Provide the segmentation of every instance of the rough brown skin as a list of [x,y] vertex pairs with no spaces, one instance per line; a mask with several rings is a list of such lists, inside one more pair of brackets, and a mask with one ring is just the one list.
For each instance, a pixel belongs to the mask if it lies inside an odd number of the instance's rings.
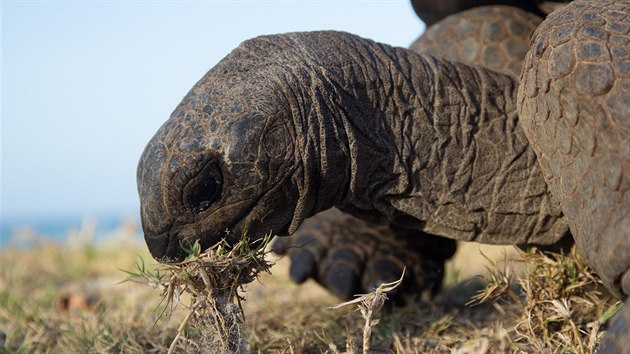
[[540,23],[542,18],[519,8],[508,6],[485,6],[468,10],[449,16],[428,28],[423,35],[410,46],[412,50],[471,65],[479,65],[518,78],[520,74],[523,61],[529,49],[529,38]]
[[[410,46],[412,50],[471,65],[482,66],[518,79],[529,47],[529,41],[537,27],[543,21],[540,17],[517,7],[501,5],[479,7],[453,14],[434,24],[427,29],[422,36]],[[524,248],[535,246],[540,250],[556,253],[568,253],[574,243],[572,235],[568,235],[556,243],[549,245],[534,244],[518,245]],[[544,8],[544,12],[559,8],[565,4],[561,2],[547,2],[537,5]]]
[[[408,265],[407,276],[400,289],[407,294],[417,294],[426,289],[438,290],[441,281],[444,263],[454,252],[456,246],[454,241],[412,230],[382,226],[378,227],[366,221],[349,216],[339,217],[339,212],[322,212],[308,220],[308,228],[303,225],[291,238],[275,238],[274,247],[276,253],[288,255],[291,260],[290,276],[295,282],[300,283],[310,277],[314,279],[341,298],[350,299],[354,294],[372,291],[375,283],[396,281],[402,272],[403,266]],[[452,15],[431,26],[410,48],[416,51],[471,65],[479,65],[518,78],[525,56],[529,48],[529,39],[542,19],[520,8],[500,5],[475,8]],[[567,236],[564,244],[540,246],[559,252],[565,244],[569,247],[572,243],[572,236]],[[416,247],[407,243],[409,238],[426,240]],[[380,246],[366,249],[364,245],[368,234],[371,242]],[[446,256],[435,251],[445,251]],[[380,264],[372,268],[371,264]]]

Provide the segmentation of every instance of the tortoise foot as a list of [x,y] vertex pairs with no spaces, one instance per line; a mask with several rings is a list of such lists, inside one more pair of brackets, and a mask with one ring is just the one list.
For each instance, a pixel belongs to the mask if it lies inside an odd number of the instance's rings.
[[298,284],[312,278],[337,296],[343,299],[351,299],[355,294],[370,292],[381,284],[398,280],[406,268],[403,285],[388,295],[398,303],[416,298],[424,293],[435,294],[440,288],[444,272],[444,263],[455,251],[456,245],[455,241],[395,226],[374,225],[341,212],[334,208],[306,221],[294,236],[275,238],[272,249],[275,253],[289,255],[291,262],[288,276]]

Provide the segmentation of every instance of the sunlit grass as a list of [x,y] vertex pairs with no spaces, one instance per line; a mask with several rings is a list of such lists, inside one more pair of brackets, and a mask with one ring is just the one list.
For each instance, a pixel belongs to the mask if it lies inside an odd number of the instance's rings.
[[99,351],[161,351],[164,343],[168,343],[172,332],[164,329],[174,327],[173,323],[166,321],[159,326],[153,326],[159,314],[153,310],[159,306],[158,291],[136,284],[117,284],[125,278],[118,268],[131,268],[138,257],[149,258],[141,245],[120,247],[115,245],[96,247],[92,245],[74,246],[43,243],[28,251],[5,249],[0,252],[0,330],[6,334],[5,349],[18,352],[47,352],[51,353]]
[[[227,290],[224,307],[241,297],[244,318],[239,323],[238,348],[252,352],[296,353],[361,351],[365,338],[365,320],[359,311],[330,308],[340,302],[312,282],[297,287],[286,278],[288,260],[271,258],[276,264],[271,275],[261,271],[239,282],[225,266],[233,267],[233,260],[259,260],[264,253],[260,245],[240,245],[234,248],[219,245],[208,252],[191,248],[191,256],[183,265],[163,267],[154,261],[140,242],[121,242],[102,244],[72,241],[64,244],[38,243],[28,250],[0,249],[0,351],[57,353],[76,352],[176,352],[212,351],[207,343],[229,339],[229,333],[220,339],[213,328],[217,323],[211,299],[218,294],[215,289]],[[419,302],[403,308],[384,308],[371,314],[368,343],[372,352],[417,353],[496,353],[509,352],[592,353],[604,330],[606,322],[618,308],[618,302],[609,296],[579,256],[545,256],[539,253],[499,252],[483,247],[483,257],[478,245],[465,245],[448,265],[445,288],[437,298],[429,302]],[[149,285],[125,281],[131,275],[137,280],[142,277]],[[485,277],[470,277],[472,268],[480,269]],[[480,305],[467,305],[475,294]],[[200,321],[188,321],[199,314],[206,316]],[[242,289],[237,297],[231,284]],[[168,294],[171,283],[170,302],[161,295]]]

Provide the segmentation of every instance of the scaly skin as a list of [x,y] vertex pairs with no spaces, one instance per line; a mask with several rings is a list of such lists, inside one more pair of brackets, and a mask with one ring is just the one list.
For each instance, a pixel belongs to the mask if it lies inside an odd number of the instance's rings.
[[[513,6],[497,5],[480,7],[454,14],[429,27],[421,37],[410,46],[412,50],[471,65],[478,65],[519,79],[526,53],[529,49],[529,41],[537,27],[543,21],[540,17]],[[574,243],[571,234],[567,236],[554,245],[534,245],[542,250],[557,253],[567,253]],[[552,3],[557,6],[564,5],[560,3]],[[526,248],[532,245],[518,245]]]
[[[523,127],[535,150],[550,188],[561,204],[579,249],[607,287],[625,299],[630,293],[630,236],[630,144],[630,15],[630,1],[591,1],[583,0],[575,2],[551,15],[537,30],[532,41],[532,49],[527,56],[518,95]],[[602,341],[600,353],[621,353],[627,351],[630,344],[630,305],[627,301],[613,321],[609,335]]]
[[[207,247],[225,236],[224,229],[232,230],[227,239],[233,242],[245,228],[255,238],[271,230],[280,235],[293,233],[306,218],[334,206],[363,218],[400,225],[455,239],[501,244],[530,243],[551,244],[569,232],[567,223],[547,188],[534,153],[519,125],[516,113],[516,83],[509,77],[480,68],[467,66],[376,43],[340,32],[318,32],[259,37],[246,42],[221,61],[195,86],[148,145],[139,165],[138,180],[145,237],[153,256],[162,260],[182,258],[179,242],[198,239]],[[213,178],[220,192],[217,198],[194,196],[204,178],[190,176],[204,176],[206,182]]]
[[630,239],[626,236],[630,227],[630,174],[630,121],[630,2],[596,1],[577,1],[555,13],[539,27],[532,42],[532,51],[528,54],[519,93],[519,108],[523,127],[539,157],[542,168],[553,194],[559,199],[579,248],[607,286],[626,295],[630,293],[630,276],[625,276],[630,265]]
[[484,6],[454,14],[440,21],[428,28],[422,36],[411,45],[412,50],[471,65],[479,65],[518,78],[521,72],[522,64],[529,47],[529,38],[543,19],[538,16],[519,8],[508,6]]

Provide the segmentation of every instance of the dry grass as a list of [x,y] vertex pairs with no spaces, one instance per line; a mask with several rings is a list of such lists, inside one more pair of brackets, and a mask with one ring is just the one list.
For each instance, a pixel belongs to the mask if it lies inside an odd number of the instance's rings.
[[88,244],[72,247],[43,242],[29,251],[6,249],[0,251],[0,330],[7,336],[3,347],[9,352],[67,353],[72,352],[160,352],[172,338],[177,325],[174,319],[164,321],[158,326],[154,326],[160,310],[158,293],[144,286],[131,284],[117,284],[125,278],[117,268],[131,268],[138,253],[144,258],[148,255],[137,245],[124,247],[109,245],[98,247]]
[[516,283],[509,267],[501,269],[495,260],[487,259],[491,265],[488,269],[488,283],[485,289],[472,297],[470,304],[478,304],[493,300],[509,299],[514,312],[511,340],[515,351],[535,353],[547,352],[552,353],[594,353],[603,334],[602,327],[619,309],[622,303],[611,296],[574,248],[568,256],[550,253],[544,254],[536,250],[528,252],[520,252],[518,260],[526,265],[526,270],[516,277]]
[[[618,302],[607,294],[597,279],[577,254],[548,256],[537,253],[503,252],[484,247],[482,256],[477,245],[465,245],[448,265],[445,290],[432,302],[419,302],[403,308],[374,307],[367,321],[360,311],[330,308],[339,301],[311,282],[299,287],[290,283],[286,277],[287,259],[275,259],[274,274],[267,274],[262,247],[248,248],[246,243],[233,248],[218,245],[210,251],[191,250],[192,257],[182,264],[165,267],[153,263],[142,245],[129,242],[95,246],[92,242],[74,242],[63,245],[45,243],[36,245],[27,252],[9,248],[0,251],[0,352],[191,352],[229,349],[265,353],[359,352],[369,346],[370,352],[409,353],[592,353],[605,328],[605,323],[619,307]],[[131,270],[135,279],[153,286],[124,281],[129,275],[119,269]],[[474,264],[484,272],[484,278],[469,276]],[[368,326],[370,332],[365,343],[364,335]]]
[[550,352],[594,353],[602,334],[602,326],[620,307],[622,303],[612,298],[595,274],[586,265],[583,259],[574,249],[568,257],[560,255],[544,255],[540,253],[529,253],[524,255],[523,261],[527,263],[529,268],[524,276],[519,279],[524,297],[521,319],[515,327],[515,343],[521,348],[535,352],[552,351]]
[[142,262],[136,264],[136,272],[126,271],[130,276],[128,280],[146,284],[162,290],[161,297],[166,302],[168,315],[179,305],[183,293],[190,297],[187,313],[178,328],[177,333],[168,351],[169,354],[182,342],[187,352],[220,353],[247,353],[247,342],[240,328],[245,321],[241,303],[245,299],[240,293],[243,286],[252,282],[263,272],[268,272],[272,265],[265,259],[266,249],[271,236],[250,244],[248,237],[244,235],[236,245],[232,246],[222,241],[202,253],[198,241],[188,251],[188,258],[180,263],[161,266],[154,272],[149,271]]

